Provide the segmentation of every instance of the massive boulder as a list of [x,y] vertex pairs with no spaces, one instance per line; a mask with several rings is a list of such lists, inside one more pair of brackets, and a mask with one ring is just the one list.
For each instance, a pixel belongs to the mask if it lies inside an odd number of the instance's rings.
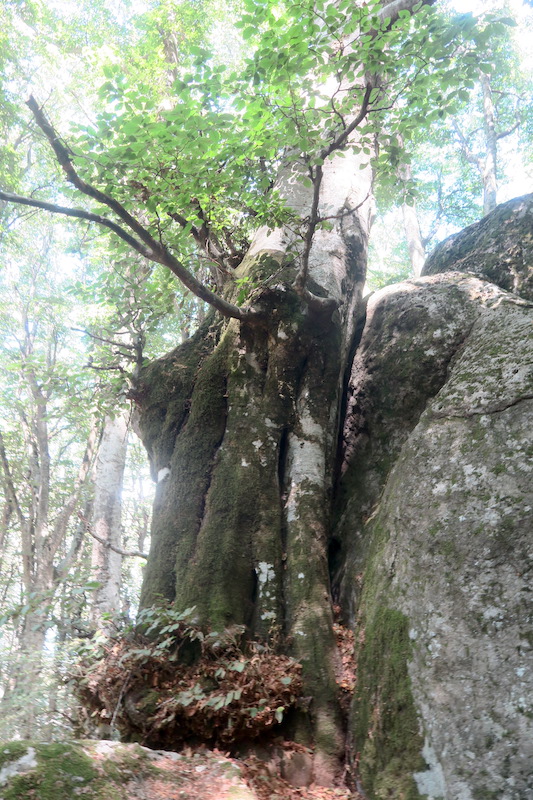
[[499,206],[480,221],[449,237],[437,247],[427,260],[421,275],[430,275],[457,270],[474,274],[486,279],[507,290],[516,293],[529,300],[533,300],[533,193],[511,200]]
[[[438,263],[441,273],[387,288],[370,298],[365,327],[352,370],[344,435],[345,455],[336,529],[332,547],[333,588],[348,621],[356,625],[358,681],[350,722],[355,772],[368,798],[456,800],[533,800],[533,607],[531,602],[533,558],[532,489],[533,423],[533,304],[528,301],[531,290],[531,227],[505,239],[507,250],[522,254],[506,280],[502,266],[507,260],[494,243],[502,241],[498,226],[508,224],[510,208],[515,210],[515,222],[531,213],[531,198],[520,198],[458,236],[465,244],[458,251],[446,241],[429,265]],[[484,273],[482,252],[488,253],[486,264],[499,264],[498,286],[454,268]],[[523,298],[500,287],[509,285],[523,292]]]

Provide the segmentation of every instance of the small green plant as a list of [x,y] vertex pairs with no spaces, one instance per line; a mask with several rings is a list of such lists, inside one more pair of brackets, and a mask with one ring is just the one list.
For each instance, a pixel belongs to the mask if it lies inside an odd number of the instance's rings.
[[246,276],[244,277],[235,279],[235,283],[238,290],[236,301],[237,305],[242,305],[249,296],[255,287],[255,284],[250,276]]

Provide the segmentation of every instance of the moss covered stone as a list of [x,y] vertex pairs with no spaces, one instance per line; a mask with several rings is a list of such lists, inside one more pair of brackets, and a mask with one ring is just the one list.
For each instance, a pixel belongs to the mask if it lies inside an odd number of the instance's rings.
[[441,243],[437,247],[427,260],[423,270],[423,276],[452,271],[469,272],[486,279],[506,290],[519,295],[528,300],[533,300],[533,193],[522,197],[515,198],[499,206],[480,221],[449,237]]
[[[18,763],[21,772],[6,776],[0,789],[2,800],[20,800],[33,797],[43,800],[70,800],[79,794],[81,789],[89,784],[93,783],[95,792],[94,797],[103,800],[111,799],[113,795],[102,793],[103,782],[89,757],[80,746],[73,744],[54,743],[50,744],[36,743],[17,743],[4,744],[0,751],[18,751],[18,757],[10,760],[12,766]],[[34,758],[25,758],[26,754]]]
[[[531,773],[531,649],[526,636],[531,627],[530,589],[532,509],[530,449],[533,420],[533,347],[530,305],[494,287],[493,301],[482,304],[473,292],[472,304],[478,303],[479,313],[449,362],[444,383],[405,440],[386,479],[376,509],[361,525],[355,516],[353,550],[359,553],[362,588],[354,586],[360,619],[359,682],[351,725],[364,786],[369,797],[416,797],[415,792],[435,798],[487,796],[496,791],[501,800],[525,799],[533,788]],[[397,742],[397,734],[404,734],[402,766],[411,765],[401,780],[395,772],[399,763],[392,749],[382,761],[387,745]],[[405,723],[382,734],[390,712]],[[361,486],[373,462],[359,462]],[[407,675],[413,700],[404,702]],[[420,752],[428,766],[415,765]],[[400,359],[404,340],[396,338]],[[396,680],[387,680],[389,666]],[[415,706],[420,723],[411,715]]]
[[[450,798],[498,796],[502,800],[523,800],[533,791],[531,770],[532,710],[530,569],[531,562],[531,431],[533,427],[533,345],[530,303],[523,299],[531,288],[533,196],[517,199],[445,244],[429,272],[440,273],[385,289],[370,298],[366,323],[352,369],[344,434],[345,457],[332,554],[334,587],[346,619],[356,624],[358,647],[358,684],[349,725],[364,792],[370,798]],[[480,276],[512,290],[512,295]]]
[[499,299],[504,293],[472,277],[456,273],[409,281],[382,290],[370,299],[362,338],[353,363],[348,389],[346,417],[343,434],[343,473],[337,497],[335,535],[336,548],[333,579],[334,591],[340,600],[346,622],[354,623],[357,603],[353,575],[362,572],[369,544],[369,521],[376,511],[380,496],[401,449],[419,420],[429,401],[445,384],[450,366],[486,305]]
[[15,741],[13,742],[0,743],[0,769],[14,761],[22,757],[27,753],[28,747],[24,742]]
[[353,729],[354,745],[359,757],[358,769],[367,794],[371,799],[392,798],[396,800],[418,800],[420,796],[412,773],[426,768],[421,753],[424,744],[420,733],[418,717],[412,694],[408,667],[412,649],[407,618],[399,611],[383,607],[374,608],[372,616],[364,620],[362,642],[357,653],[358,681],[353,710]]

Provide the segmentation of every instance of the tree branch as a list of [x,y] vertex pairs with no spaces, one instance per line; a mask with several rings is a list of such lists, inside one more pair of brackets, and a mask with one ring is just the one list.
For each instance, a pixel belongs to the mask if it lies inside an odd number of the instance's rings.
[[521,124],[522,120],[518,119],[512,127],[504,131],[503,131],[496,135],[496,139],[499,140],[505,138],[513,133]]
[[124,557],[137,557],[147,559],[148,555],[142,552],[138,551],[126,551],[113,545],[106,540],[100,537],[90,529],[92,528],[87,524],[86,529],[90,536],[103,545],[114,552]]
[[145,245],[156,253],[159,248],[158,244],[151,235],[118,201],[84,181],[78,174],[73,164],[67,149],[62,143],[58,135],[44,114],[34,97],[31,94],[26,103],[32,112],[36,122],[48,140],[56,156],[57,161],[65,173],[67,180],[75,186],[82,193],[107,206],[132,230]]
[[361,123],[365,118],[368,113],[371,93],[374,87],[369,83],[366,87],[359,113],[349,124],[327,147],[323,148],[320,154],[321,159],[325,159],[335,151],[339,149],[344,145],[351,134]]
[[72,565],[77,557],[83,543],[86,526],[86,518],[90,516],[90,511],[92,507],[92,498],[85,501],[83,512],[78,513],[78,523],[71,539],[69,550],[54,570],[54,583],[56,586],[60,585],[68,574]]
[[14,507],[20,526],[22,550],[23,576],[23,583],[26,589],[30,592],[33,567],[32,548],[28,521],[25,516],[20,505],[14,483],[2,433],[0,432],[0,459],[4,475],[5,490],[7,498]]
[[[309,259],[314,236],[319,220],[319,203],[323,172],[322,168],[319,164],[314,171],[310,169],[312,184],[313,182],[313,196],[310,214],[304,238],[304,247],[301,262],[301,267],[294,281],[294,287],[296,292],[304,299],[309,302],[305,292],[305,288],[307,280],[309,267]],[[310,295],[314,298],[316,296]]]
[[14,508],[21,527],[25,527],[26,521],[20,505],[18,499],[12,476],[9,462],[2,433],[0,431],[0,462],[1,462],[4,475],[6,495],[12,506]]
[[477,166],[478,170],[482,170],[482,161],[481,157],[476,155],[471,149],[466,138],[459,127],[456,122],[452,122],[453,127],[458,138],[463,153],[467,161]]
[[[309,260],[315,232],[318,224],[322,221],[319,212],[320,195],[323,173],[322,165],[317,165],[314,171],[310,167],[310,174],[313,185],[313,195],[311,208],[304,239],[304,247],[301,262],[301,266],[293,284],[295,291],[309,307],[321,313],[332,313],[338,307],[338,303],[332,298],[322,298],[309,291],[306,286],[309,268]],[[371,94],[373,87],[367,84],[359,113],[329,145],[321,150],[320,159],[324,160],[343,147],[349,137],[365,118],[368,112]]]
[[133,237],[119,225],[111,220],[103,216],[81,209],[71,208],[52,203],[10,193],[0,190],[0,199],[5,201],[41,209],[49,212],[86,220],[90,222],[94,222],[111,230],[130,246],[146,258],[150,260],[156,260],[152,251]]
[[[69,329],[76,332],[80,332],[90,337],[95,340],[113,345],[114,347],[121,348],[132,351],[137,347],[134,344],[122,343],[103,337],[96,335],[85,329],[81,329],[72,327]],[[121,334],[120,333],[116,335],[127,335],[127,333]]]
[[109,228],[134,249],[149,260],[161,264],[171,270],[190,291],[220,312],[223,316],[253,323],[259,321],[263,315],[259,310],[251,307],[241,308],[229,303],[202,284],[163,244],[158,242],[119,202],[86,182],[79,176],[72,162],[69,153],[33,96],[29,97],[27,103],[38,125],[46,137],[55,154],[57,161],[65,173],[68,181],[84,194],[105,205],[115,213],[138,238],[133,237],[119,225],[108,218],[78,209],[72,209],[0,191],[0,199],[44,209],[51,212],[86,219]]
[[97,425],[93,423],[89,435],[82,461],[80,465],[73,490],[70,495],[65,501],[62,509],[57,518],[52,532],[49,537],[49,551],[54,554],[65,537],[69,521],[75,511],[78,501],[80,492],[87,479],[94,460],[98,439],[101,433]]
[[[313,180],[313,194],[312,205],[304,239],[304,249],[302,255],[302,264],[293,284],[296,292],[309,306],[322,311],[328,310],[331,314],[339,304],[330,298],[321,298],[311,293],[306,287],[309,265],[309,260],[314,234],[320,221],[319,208],[320,192],[323,172],[321,166],[317,166]],[[363,98],[359,112],[349,124],[345,125],[342,116],[343,129],[328,146],[322,149],[319,157],[324,160],[343,147],[351,135],[366,117],[369,111],[371,93],[374,87],[371,81],[367,81]],[[381,23],[388,19],[387,29],[399,19],[400,12],[404,10],[413,11],[417,6],[434,4],[437,0],[394,0],[382,8],[378,15]],[[371,35],[376,36],[379,31],[373,31]]]

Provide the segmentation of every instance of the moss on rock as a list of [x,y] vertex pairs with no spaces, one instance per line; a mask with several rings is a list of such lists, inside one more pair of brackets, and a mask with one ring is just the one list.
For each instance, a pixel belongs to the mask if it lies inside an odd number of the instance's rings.
[[469,272],[486,279],[506,290],[515,293],[528,300],[533,300],[533,193],[509,201],[500,205],[480,221],[449,237],[438,245],[426,261],[422,275],[428,275],[453,271]]
[[24,742],[15,741],[13,742],[7,742],[1,745],[0,746],[0,769],[14,761],[22,757],[27,753],[28,747]]
[[[365,792],[371,798],[492,796],[493,791],[503,800],[515,800],[531,791],[530,649],[525,631],[530,630],[531,510],[531,472],[527,457],[531,439],[532,404],[531,305],[473,277],[445,275],[422,279],[417,285],[437,288],[445,285],[424,283],[442,278],[464,288],[470,299],[460,320],[465,336],[451,338],[443,384],[433,398],[426,395],[426,409],[393,458],[393,464],[372,513],[364,519],[351,494],[344,516],[346,542],[351,542],[358,569],[347,571],[360,624],[358,685],[351,726]],[[373,347],[356,388],[361,399],[356,420],[359,449],[352,463],[360,498],[376,472],[376,462],[367,455],[383,431],[381,408],[389,398],[379,396],[370,404],[373,376],[384,372]],[[404,338],[391,329],[385,342],[405,359]],[[440,359],[436,332],[445,328],[440,322],[427,344]],[[419,304],[424,291],[412,292],[412,301]],[[382,463],[391,454],[377,448]],[[400,406],[396,425],[402,422]]]
[[353,732],[355,747],[359,755],[359,771],[366,792],[370,798],[393,798],[397,800],[418,800],[420,796],[413,778],[413,772],[426,768],[421,753],[423,744],[407,666],[411,656],[408,620],[402,613],[379,605],[364,623],[364,638],[357,655],[358,681],[353,710]]
[[[8,742],[0,745],[0,752],[4,768],[0,767],[0,800],[75,800],[78,796],[88,800],[134,800],[140,797],[163,797],[173,800],[181,797],[210,798],[216,795],[219,800],[234,798],[241,800],[256,800],[256,795],[244,782],[239,764],[216,753],[207,752],[188,755],[149,750],[136,744],[122,744],[117,742],[84,740],[64,743]],[[6,761],[11,766],[10,775],[5,770]]]
[[[105,781],[95,768],[90,758],[78,744],[53,743],[49,744],[12,742],[3,746],[0,752],[10,751],[10,764],[20,768],[20,773],[5,777],[5,785],[0,788],[2,800],[25,800],[31,797],[40,800],[70,800],[79,794],[81,789],[92,783],[94,791],[92,795],[84,791],[84,797],[92,797],[104,800],[111,800],[115,797],[119,800],[120,796],[103,792]],[[24,758],[25,754],[30,755],[34,754],[34,760]]]

